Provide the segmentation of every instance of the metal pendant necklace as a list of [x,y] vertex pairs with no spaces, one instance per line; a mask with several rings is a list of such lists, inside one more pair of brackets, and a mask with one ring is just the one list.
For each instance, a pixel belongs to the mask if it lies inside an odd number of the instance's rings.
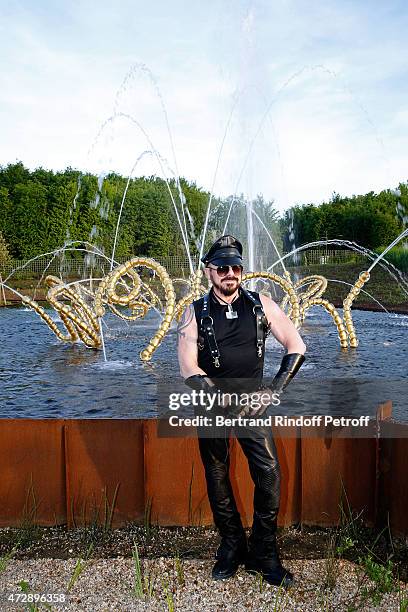
[[217,298],[222,301],[222,302],[228,306],[228,309],[225,314],[226,318],[231,320],[232,319],[237,319],[238,317],[238,312],[237,312],[232,309],[232,304],[238,297],[238,292],[232,303],[228,303],[219,296],[217,294]]

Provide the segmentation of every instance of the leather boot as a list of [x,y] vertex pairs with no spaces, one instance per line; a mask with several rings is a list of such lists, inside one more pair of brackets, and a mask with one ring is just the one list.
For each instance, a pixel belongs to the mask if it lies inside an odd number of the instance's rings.
[[216,580],[225,579],[234,575],[238,568],[239,564],[245,561],[247,550],[246,536],[236,504],[229,477],[229,464],[230,460],[229,449],[229,438],[199,438],[199,446],[206,477],[208,495],[215,523],[221,536],[221,543],[216,554],[217,561],[212,571],[212,577]]
[[277,549],[275,535],[262,541],[250,540],[250,546],[245,568],[250,573],[260,573],[265,581],[272,585],[278,586],[282,586],[286,588],[292,586],[294,579],[292,573],[287,570],[282,566]]
[[236,572],[240,564],[246,562],[248,552],[247,545],[246,536],[244,536],[238,541],[227,538],[223,538],[215,556],[217,560],[212,570],[212,578],[215,580],[222,580],[232,577]]

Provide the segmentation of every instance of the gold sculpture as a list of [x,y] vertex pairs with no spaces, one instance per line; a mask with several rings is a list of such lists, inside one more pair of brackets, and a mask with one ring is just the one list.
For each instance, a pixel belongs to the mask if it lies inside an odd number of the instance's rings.
[[[49,287],[47,299],[58,315],[64,331],[37,302],[28,297],[23,297],[23,302],[37,313],[62,342],[82,342],[88,347],[98,349],[102,347],[101,322],[107,306],[114,315],[130,322],[145,316],[151,308],[155,308],[163,315],[159,327],[140,354],[142,361],[149,361],[169,330],[173,321],[179,321],[185,308],[208,290],[202,284],[202,270],[198,269],[189,279],[172,279],[162,265],[153,259],[142,257],[135,257],[114,269],[101,280],[95,291],[76,282],[68,284],[54,276],[46,276],[46,283]],[[343,319],[332,303],[322,297],[327,287],[327,280],[322,276],[308,276],[293,283],[287,270],[282,277],[273,273],[260,271],[244,274],[242,278],[243,282],[259,278],[276,284],[285,292],[280,306],[291,319],[296,327],[300,328],[305,319],[306,311],[313,306],[321,306],[332,318],[337,328],[341,349],[357,348],[358,342],[351,313],[352,303],[370,277],[367,271],[362,271],[343,303]],[[150,285],[143,282],[138,271],[142,266],[154,274]],[[174,285],[178,283],[186,285],[188,291],[177,303]],[[158,295],[164,291],[164,299]],[[127,309],[131,312],[126,313],[121,309]]]

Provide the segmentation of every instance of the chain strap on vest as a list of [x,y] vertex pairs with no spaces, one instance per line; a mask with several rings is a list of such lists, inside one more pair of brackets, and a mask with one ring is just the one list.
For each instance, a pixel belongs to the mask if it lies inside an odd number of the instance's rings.
[[[253,312],[256,318],[256,344],[257,356],[261,359],[263,352],[265,338],[268,332],[268,322],[262,305],[259,299],[255,298],[250,292],[241,287],[242,294],[250,300],[253,304]],[[213,322],[209,309],[209,294],[207,293],[203,299],[203,306],[201,314],[201,329],[206,337],[209,345],[213,362],[215,367],[220,367],[220,353],[216,339]]]
[[220,367],[220,354],[217,342],[216,341],[213,323],[213,320],[209,313],[209,294],[205,294],[203,301],[203,306],[201,314],[201,328],[207,339],[210,348],[211,354],[215,367]]

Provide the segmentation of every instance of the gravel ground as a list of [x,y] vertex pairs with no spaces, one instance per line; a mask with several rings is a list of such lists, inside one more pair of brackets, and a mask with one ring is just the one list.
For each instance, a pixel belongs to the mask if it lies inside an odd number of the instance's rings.
[[[221,539],[214,527],[174,527],[150,526],[148,530],[142,525],[130,524],[125,527],[105,530],[99,526],[92,525],[68,529],[64,526],[46,527],[30,526],[26,528],[16,527],[0,528],[0,558],[7,555],[13,550],[13,558],[21,560],[50,558],[59,559],[75,559],[84,555],[91,545],[93,558],[131,558],[134,544],[137,544],[140,556],[148,558],[171,557],[206,560],[212,560]],[[333,542],[340,544],[348,536],[352,536],[354,546],[341,557],[353,561],[365,556],[371,549],[376,558],[384,561],[391,556],[402,580],[408,581],[408,537],[392,538],[392,543],[388,533],[368,528],[354,520],[352,525],[335,528],[312,527],[308,526],[296,527],[287,527],[278,530],[278,547],[284,557],[291,560],[326,558]]]
[[0,610],[28,610],[27,604],[14,605],[7,601],[9,593],[22,593],[19,581],[25,580],[31,593],[66,593],[67,600],[65,604],[52,604],[52,610],[71,610],[89,612],[111,610],[129,611],[136,610],[174,610],[209,612],[221,610],[239,612],[249,610],[321,611],[372,610],[391,611],[408,610],[400,605],[403,597],[408,602],[408,585],[400,583],[400,592],[385,593],[377,607],[367,598],[363,598],[364,589],[370,589],[373,585],[363,575],[357,565],[345,560],[334,561],[331,574],[334,582],[332,591],[324,588],[328,566],[327,560],[287,560],[283,563],[296,575],[296,586],[286,592],[261,582],[258,578],[248,574],[241,567],[235,577],[228,580],[215,582],[209,577],[213,561],[192,559],[179,561],[179,566],[174,559],[161,557],[142,561],[144,580],[153,579],[154,591],[152,597],[138,597],[131,593],[135,583],[134,564],[132,559],[120,557],[109,559],[89,559],[68,593],[67,588],[73,575],[76,564],[76,559],[30,559],[26,560],[10,559],[0,570]]
[[[388,575],[394,591],[384,594],[377,592],[376,608],[371,597],[375,586],[353,560],[367,557],[367,551],[372,551],[374,559],[393,559],[393,574],[407,580],[408,540],[395,538],[391,542],[383,535],[355,524],[351,540],[349,531],[318,528],[289,528],[279,531],[278,540],[285,566],[292,570],[297,580],[296,586],[286,592],[259,582],[259,578],[249,575],[241,568],[234,578],[221,582],[213,582],[210,575],[219,539],[215,528],[193,527],[146,527],[131,524],[121,529],[104,530],[95,525],[80,528],[48,527],[0,528],[0,610],[36,610],[35,606],[13,605],[6,597],[11,593],[24,594],[19,581],[26,581],[26,593],[61,593],[66,595],[66,604],[52,603],[52,608],[43,606],[39,609],[92,611],[109,610],[166,610],[201,611],[242,610],[299,611],[318,610],[333,611],[378,610],[408,612],[408,588]],[[136,596],[133,554],[135,543],[142,558],[144,594]],[[348,560],[333,556],[333,543],[337,545],[354,544],[345,554],[352,553]],[[149,598],[145,593],[150,580],[153,586],[153,592]],[[386,577],[386,567],[382,566],[377,582]],[[83,568],[73,582],[79,559]],[[333,590],[326,588],[329,582]]]

